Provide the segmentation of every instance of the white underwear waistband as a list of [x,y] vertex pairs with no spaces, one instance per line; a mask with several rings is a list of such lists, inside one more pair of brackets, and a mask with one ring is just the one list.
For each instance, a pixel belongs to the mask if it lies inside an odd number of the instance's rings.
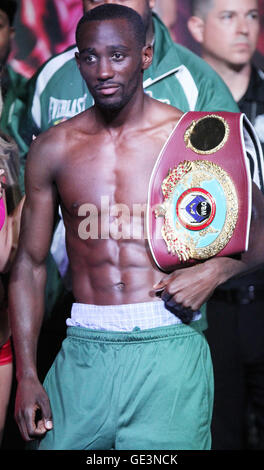
[[[67,326],[74,326],[98,330],[113,331],[132,331],[136,329],[142,330],[183,323],[178,317],[165,308],[163,300],[162,301],[148,302],[131,304],[115,305],[97,305],[77,303],[72,304],[71,317],[66,320]],[[201,314],[198,310],[194,316],[193,321],[197,321],[201,318]]]

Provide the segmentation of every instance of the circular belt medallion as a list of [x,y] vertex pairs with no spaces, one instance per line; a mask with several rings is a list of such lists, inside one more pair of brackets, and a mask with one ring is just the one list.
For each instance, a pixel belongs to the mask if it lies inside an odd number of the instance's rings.
[[238,217],[238,200],[235,186],[226,171],[216,164],[205,160],[183,161],[169,173],[162,184],[162,189],[164,200],[162,204],[155,208],[155,215],[164,217],[161,234],[167,246],[168,252],[173,255],[177,254],[180,260],[185,261],[189,259],[206,259],[219,253],[226,245],[232,236]]
[[200,230],[205,228],[209,226],[213,219],[215,215],[216,209],[216,205],[214,200],[212,196],[209,192],[204,189],[200,188],[193,188],[185,190],[182,194],[178,199],[176,206],[176,212],[179,222],[185,227],[190,230]]

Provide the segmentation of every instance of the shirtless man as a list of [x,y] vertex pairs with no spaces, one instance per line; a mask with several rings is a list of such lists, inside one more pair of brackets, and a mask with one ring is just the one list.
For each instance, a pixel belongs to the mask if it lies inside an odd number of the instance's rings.
[[[212,259],[201,264],[164,276],[154,264],[144,236],[130,236],[142,229],[144,218],[134,211],[135,204],[146,204],[150,176],[159,152],[181,115],[179,110],[152,99],[143,92],[142,74],[152,61],[152,47],[145,45],[144,26],[136,11],[117,5],[103,5],[88,12],[77,26],[77,63],[95,101],[93,107],[40,135],[31,146],[26,171],[26,202],[23,212],[20,244],[10,283],[11,324],[16,354],[18,387],[16,403],[16,419],[23,437],[27,441],[38,438],[41,449],[210,449],[210,425],[212,409],[212,366],[207,344],[202,333],[201,319],[197,313],[189,325],[182,324],[178,317],[166,309],[164,303],[154,292],[164,287],[162,296],[195,311],[206,301],[218,284],[258,263],[261,240],[255,240],[253,248],[238,261],[230,258]],[[42,387],[37,377],[36,362],[38,337],[43,315],[43,295],[46,276],[45,261],[51,241],[54,216],[59,202],[62,209],[75,298],[66,339]],[[89,206],[89,239],[81,228],[87,216]],[[123,209],[122,233],[118,224],[118,209]],[[257,206],[263,211],[262,199],[257,198]],[[258,220],[258,230],[262,234],[262,221]]]

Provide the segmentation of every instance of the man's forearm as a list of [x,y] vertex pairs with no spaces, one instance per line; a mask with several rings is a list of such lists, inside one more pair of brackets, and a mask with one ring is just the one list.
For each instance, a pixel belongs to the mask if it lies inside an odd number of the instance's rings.
[[12,270],[9,286],[9,305],[11,329],[16,356],[16,362],[17,378],[19,381],[22,377],[29,376],[37,376],[36,366],[37,348],[38,339],[44,312],[44,291],[46,279],[46,270],[45,266],[34,268],[27,266],[23,266],[23,261],[17,260]]

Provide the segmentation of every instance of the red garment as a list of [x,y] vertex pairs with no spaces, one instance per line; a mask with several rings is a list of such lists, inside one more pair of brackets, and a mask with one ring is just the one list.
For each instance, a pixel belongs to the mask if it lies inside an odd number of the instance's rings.
[[13,356],[12,354],[11,339],[9,338],[7,342],[0,348],[0,367],[1,365],[5,365],[11,363],[12,363]]

